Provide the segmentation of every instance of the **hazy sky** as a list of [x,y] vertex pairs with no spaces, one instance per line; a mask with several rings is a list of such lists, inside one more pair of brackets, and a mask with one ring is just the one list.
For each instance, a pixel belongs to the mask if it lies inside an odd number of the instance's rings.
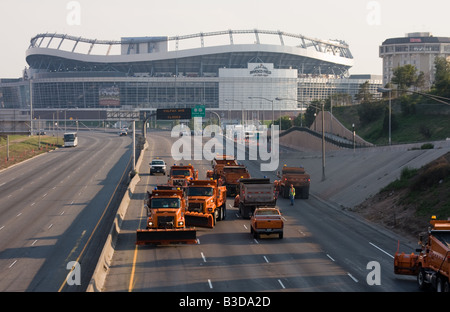
[[91,39],[118,40],[122,37],[145,36],[170,36],[228,30],[258,29],[265,30],[278,30],[320,39],[339,39],[347,42],[354,57],[354,67],[350,70],[350,74],[382,74],[381,61],[378,55],[379,46],[386,38],[401,37],[410,32],[430,32],[435,36],[450,37],[450,1],[444,0],[309,0],[157,0],[0,0],[0,11],[3,15],[0,19],[1,40],[0,55],[0,78],[18,78],[26,65],[25,54],[31,38],[39,33],[62,33]]

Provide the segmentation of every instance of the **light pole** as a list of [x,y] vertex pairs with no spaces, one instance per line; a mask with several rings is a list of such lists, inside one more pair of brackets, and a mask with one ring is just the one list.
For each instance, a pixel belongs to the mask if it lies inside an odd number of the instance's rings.
[[[296,99],[282,98],[277,97],[277,98],[274,99],[278,101],[285,100],[287,100],[296,101],[296,102],[301,104],[300,115],[301,113],[301,127],[303,127],[302,123],[303,115],[303,103],[306,101]],[[297,107],[298,109],[298,106]]]
[[[325,104],[323,100],[322,103],[321,108],[313,104],[311,104],[309,105],[322,110],[322,181],[326,180],[325,179],[325,129],[324,122],[325,124],[324,112],[324,108]],[[315,124],[316,126],[316,121]]]
[[[274,101],[263,97],[247,97],[250,99],[262,99],[268,101],[272,103],[272,125],[274,125]],[[281,128],[281,120],[280,122],[280,130]]]

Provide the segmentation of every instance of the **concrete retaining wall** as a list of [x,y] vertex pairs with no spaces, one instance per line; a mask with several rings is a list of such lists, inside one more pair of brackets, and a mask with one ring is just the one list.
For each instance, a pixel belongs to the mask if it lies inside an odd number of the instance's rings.
[[[119,207],[113,224],[101,254],[95,270],[86,291],[89,292],[99,292],[102,290],[111,262],[114,253],[116,241],[121,228],[122,222],[129,206],[130,200],[136,186],[140,180],[139,174],[136,174],[131,180]],[[147,141],[136,163],[136,168],[139,168],[142,162],[144,151],[148,146]]]

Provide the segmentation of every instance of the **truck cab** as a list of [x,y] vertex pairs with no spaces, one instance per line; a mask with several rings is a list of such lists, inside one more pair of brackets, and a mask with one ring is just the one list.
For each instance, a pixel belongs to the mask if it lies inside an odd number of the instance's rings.
[[227,191],[225,187],[217,185],[217,180],[210,179],[212,180],[191,180],[186,190],[189,202],[186,211],[186,221],[188,225],[192,225],[208,227],[214,227],[217,221],[225,220],[226,214],[226,195]]

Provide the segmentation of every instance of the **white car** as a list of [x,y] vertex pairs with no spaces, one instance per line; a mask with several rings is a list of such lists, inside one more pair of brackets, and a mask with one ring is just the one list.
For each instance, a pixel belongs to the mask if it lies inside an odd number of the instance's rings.
[[162,173],[164,176],[166,173],[166,163],[161,159],[153,159],[151,163],[150,164],[150,175],[152,175],[155,173]]

